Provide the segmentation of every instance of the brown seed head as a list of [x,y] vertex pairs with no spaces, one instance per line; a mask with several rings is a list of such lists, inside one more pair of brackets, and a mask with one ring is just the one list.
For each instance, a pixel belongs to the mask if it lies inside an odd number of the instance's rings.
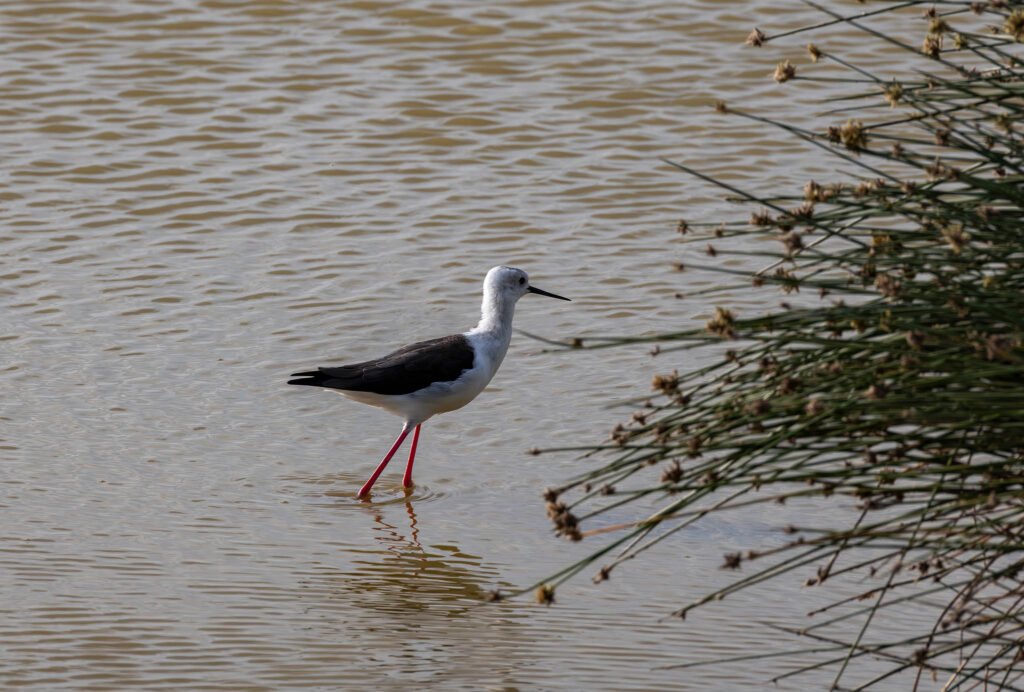
[[677,369],[668,375],[656,375],[652,380],[652,389],[663,393],[667,395],[677,391],[680,383]]
[[906,333],[905,337],[906,341],[910,348],[916,351],[920,351],[922,349],[925,339],[925,334],[918,331],[912,331]]
[[807,51],[812,61],[816,63],[820,60],[823,54],[815,44],[811,43],[807,45]]
[[839,129],[839,135],[842,142],[847,148],[853,151],[860,151],[866,148],[867,142],[867,136],[862,123],[856,120],[850,119]]
[[768,226],[773,223],[773,219],[767,209],[761,209],[751,214],[750,221],[751,225],[756,226]]
[[734,326],[735,319],[732,313],[728,309],[720,307],[716,307],[714,316],[705,324],[708,331],[723,338],[731,339],[736,337]]
[[665,483],[677,484],[683,477],[683,470],[677,461],[673,461],[668,467],[664,469],[660,477],[660,482],[664,484]]
[[783,83],[795,77],[796,75],[796,67],[787,59],[778,64],[774,72],[773,78],[778,83]]
[[935,36],[940,36],[951,31],[951,30],[948,24],[942,17],[934,16],[929,23],[928,33]]
[[1015,41],[1024,42],[1024,9],[1016,9],[1007,16],[1004,22],[1003,29],[1006,34],[1013,37]]
[[940,56],[941,52],[942,37],[930,35],[923,40],[921,48],[921,52],[925,55],[936,60]]
[[538,587],[535,592],[535,597],[538,604],[550,606],[555,600],[555,590],[553,586],[547,585],[545,584]]
[[903,88],[901,84],[894,80],[888,85],[887,85],[883,92],[885,100],[889,103],[891,107],[896,107],[901,100],[903,95]]
[[781,240],[785,247],[789,256],[791,256],[803,248],[804,246],[800,233],[796,231],[793,231],[783,236]]
[[885,397],[887,393],[887,390],[885,386],[881,384],[872,384],[864,393],[867,398],[874,400],[879,400]]
[[762,46],[766,38],[765,34],[760,29],[755,27],[747,37],[745,43],[749,46],[758,47]]

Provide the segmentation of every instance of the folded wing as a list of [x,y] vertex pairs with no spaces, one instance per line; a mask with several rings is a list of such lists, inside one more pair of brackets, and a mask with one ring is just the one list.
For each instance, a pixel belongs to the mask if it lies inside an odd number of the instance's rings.
[[348,391],[371,392],[384,395],[397,395],[408,394],[425,388],[436,382],[450,382],[458,379],[461,374],[473,367],[475,355],[473,348],[463,335],[452,335],[409,345],[378,359],[355,364],[335,367],[321,367],[314,371],[294,373],[288,384],[324,387]]

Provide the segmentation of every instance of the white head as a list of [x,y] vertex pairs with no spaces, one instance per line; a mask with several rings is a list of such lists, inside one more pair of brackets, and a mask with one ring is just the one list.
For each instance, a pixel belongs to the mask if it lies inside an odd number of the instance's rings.
[[528,292],[534,293],[563,300],[569,299],[532,287],[529,282],[529,278],[526,272],[520,269],[506,266],[496,266],[489,270],[484,281],[484,290],[485,298],[489,293],[492,298],[502,302],[510,301],[513,305],[520,298]]
[[506,266],[496,266],[489,270],[484,280],[483,289],[483,316],[479,328],[499,324],[509,326],[516,302],[528,292],[564,300],[568,299],[531,286],[526,272],[520,269]]

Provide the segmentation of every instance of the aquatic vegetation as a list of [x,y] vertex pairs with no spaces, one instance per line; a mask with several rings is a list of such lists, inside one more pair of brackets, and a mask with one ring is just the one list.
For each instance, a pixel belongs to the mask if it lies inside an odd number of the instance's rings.
[[[552,603],[558,585],[593,566],[595,582],[610,578],[616,568],[709,516],[761,504],[810,502],[835,507],[832,526],[790,525],[768,546],[722,555],[722,567],[735,579],[677,610],[680,617],[738,591],[788,577],[820,590],[843,580],[858,591],[837,598],[797,632],[789,654],[802,654],[791,674],[831,666],[837,687],[846,683],[859,660],[869,656],[884,672],[856,684],[865,688],[907,673],[924,685],[1018,687],[1024,670],[1024,412],[1024,61],[1024,1],[893,2],[847,17],[821,7],[828,19],[815,27],[774,35],[759,27],[747,39],[753,47],[814,30],[817,43],[806,47],[814,63],[847,70],[851,94],[836,102],[821,130],[804,129],[721,103],[719,110],[804,140],[860,171],[856,180],[810,181],[798,192],[768,196],[750,193],[680,162],[670,162],[680,171],[719,185],[749,208],[741,219],[711,224],[679,222],[681,241],[707,246],[701,267],[731,278],[701,293],[710,303],[705,326],[646,337],[577,339],[571,346],[593,349],[651,342],[660,358],[690,348],[718,354],[706,368],[672,370],[653,378],[651,399],[613,430],[607,442],[584,450],[595,468],[545,495],[549,515],[561,537],[601,542],[595,552],[536,586],[538,601]],[[901,76],[878,75],[828,51],[829,29],[856,30],[865,41],[905,52],[909,69]],[[788,302],[779,309],[751,317],[715,303],[716,297],[751,282],[756,291],[779,290]],[[905,42],[872,26],[878,14],[923,10],[924,39]],[[885,622],[910,607],[930,614],[932,625],[909,636],[890,636]],[[772,76],[787,89],[814,82],[817,64],[796,67],[786,59]],[[659,502],[657,511],[633,522],[612,524],[605,518],[636,502]],[[768,265],[746,273],[720,260],[739,257]]]

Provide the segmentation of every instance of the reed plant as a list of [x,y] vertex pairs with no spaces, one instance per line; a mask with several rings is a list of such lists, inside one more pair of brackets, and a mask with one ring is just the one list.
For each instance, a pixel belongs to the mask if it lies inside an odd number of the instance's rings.
[[[829,516],[828,528],[809,521],[780,527],[779,540],[721,556],[729,580],[675,611],[681,617],[732,594],[783,578],[824,590],[841,581],[846,585],[809,623],[793,631],[795,644],[780,655],[800,654],[787,676],[827,668],[836,688],[867,688],[911,676],[917,688],[1024,688],[1024,158],[1023,1],[880,2],[849,16],[821,6],[821,24],[775,36],[756,28],[747,39],[753,47],[814,32],[810,58],[844,77],[815,77],[818,65],[779,64],[773,77],[793,88],[820,79],[844,79],[850,92],[827,106],[820,129],[802,127],[720,104],[719,110],[804,140],[858,175],[840,180],[810,181],[798,192],[758,195],[674,161],[675,169],[720,186],[750,209],[748,217],[707,224],[679,222],[681,242],[696,243],[710,255],[699,267],[725,276],[718,286],[688,295],[733,295],[742,287],[783,292],[786,303],[761,315],[743,316],[722,304],[701,327],[639,337],[575,339],[564,347],[603,348],[654,342],[662,360],[693,349],[709,351],[706,367],[675,369],[653,378],[653,393],[601,444],[580,450],[593,468],[545,494],[548,512],[560,536],[600,542],[589,556],[532,587],[541,602],[552,602],[558,585],[592,567],[595,581],[607,579],[617,567],[714,515],[774,503],[808,503],[809,516]],[[828,50],[828,35],[841,30],[905,55],[907,70],[897,78],[876,73]],[[875,21],[910,11],[923,18],[920,35],[905,41],[879,29]],[[893,637],[887,624],[909,609],[927,615],[928,626]],[[742,272],[720,262],[738,255],[758,264]],[[710,661],[681,661],[681,668]]]

